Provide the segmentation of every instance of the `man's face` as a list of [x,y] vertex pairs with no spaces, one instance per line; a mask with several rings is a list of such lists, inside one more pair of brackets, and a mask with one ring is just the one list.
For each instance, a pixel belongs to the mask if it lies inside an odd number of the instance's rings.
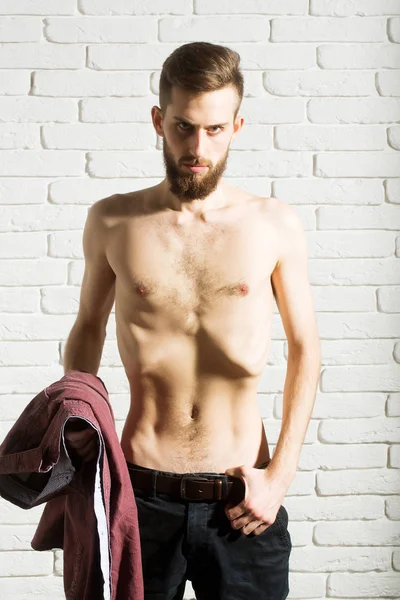
[[[171,192],[183,201],[187,201],[207,198],[216,188],[226,168],[231,140],[239,129],[242,120],[239,116],[233,124],[234,111],[237,101],[236,90],[230,86],[221,90],[193,95],[184,90],[173,88],[172,95],[172,103],[168,105],[164,121],[159,110],[159,132],[163,138],[163,159]],[[208,167],[197,172],[192,171],[184,163]]]

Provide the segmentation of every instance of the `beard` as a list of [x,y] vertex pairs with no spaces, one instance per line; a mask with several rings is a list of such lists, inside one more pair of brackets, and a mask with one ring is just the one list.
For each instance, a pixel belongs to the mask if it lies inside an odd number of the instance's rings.
[[[215,166],[207,164],[208,170],[203,173],[182,172],[178,167],[166,140],[163,135],[163,159],[170,191],[182,201],[187,201],[203,199],[210,195],[216,188],[226,168],[229,150],[229,146],[223,156]],[[193,162],[194,159],[188,159],[187,162]],[[182,169],[186,168],[182,165]]]

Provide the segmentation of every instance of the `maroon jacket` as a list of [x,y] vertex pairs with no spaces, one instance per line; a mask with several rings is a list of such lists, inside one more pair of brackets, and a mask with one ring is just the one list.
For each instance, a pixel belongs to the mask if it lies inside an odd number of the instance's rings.
[[[44,389],[31,400],[0,445],[0,496],[24,509],[46,503],[31,545],[34,550],[64,549],[64,588],[67,600],[143,600],[144,596],[141,553],[137,508],[126,462],[116,433],[114,415],[104,382],[94,374],[73,370]],[[98,431],[99,449],[98,458],[86,463],[82,462],[80,468],[75,469],[65,445],[64,428],[68,419],[73,417],[83,419]]]

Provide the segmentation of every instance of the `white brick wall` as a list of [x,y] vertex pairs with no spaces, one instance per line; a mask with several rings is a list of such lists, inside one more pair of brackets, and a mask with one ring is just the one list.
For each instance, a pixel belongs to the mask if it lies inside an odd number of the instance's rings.
[[[150,107],[158,102],[158,82],[163,59],[183,42],[202,40],[229,45],[240,53],[245,77],[244,130],[232,147],[225,178],[235,185],[261,195],[272,195],[296,206],[309,240],[309,270],[322,345],[322,370],[317,397],[295,478],[286,499],[293,545],[290,569],[290,599],[400,598],[400,126],[400,0],[185,0],[144,2],[140,0],[0,0],[0,435],[1,440],[33,396],[47,384],[63,375],[61,356],[77,310],[83,270],[82,231],[89,205],[105,196],[153,185],[164,177],[160,143],[151,124]],[[0,599],[63,599],[62,551],[36,553],[29,546],[43,507],[26,512],[0,499]],[[287,345],[279,313],[275,309],[271,350],[259,387],[258,402],[272,450],[279,436]],[[120,435],[128,408],[129,391],[116,346],[114,311],[111,312],[100,371],[110,391]],[[194,597],[189,583],[185,597]]]

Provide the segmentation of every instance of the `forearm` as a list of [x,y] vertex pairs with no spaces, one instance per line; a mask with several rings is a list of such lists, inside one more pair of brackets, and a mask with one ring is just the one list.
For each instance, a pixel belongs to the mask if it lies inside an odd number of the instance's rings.
[[312,351],[305,351],[289,352],[283,398],[283,410],[281,430],[273,457],[268,467],[270,474],[275,473],[277,478],[281,481],[286,490],[290,485],[296,474],[300,453],[304,441],[314,405],[321,368],[319,344],[318,342]]
[[104,329],[83,324],[76,321],[68,337],[64,353],[63,362],[64,374],[71,370],[85,371],[97,375],[100,364],[106,333]]

